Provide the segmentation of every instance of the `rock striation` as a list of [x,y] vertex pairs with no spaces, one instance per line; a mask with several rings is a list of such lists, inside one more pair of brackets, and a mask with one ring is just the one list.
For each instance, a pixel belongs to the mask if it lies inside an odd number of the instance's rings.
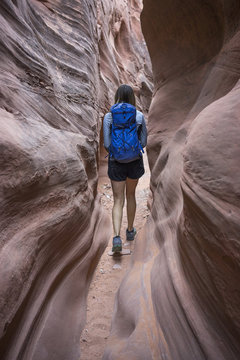
[[151,63],[145,41],[142,34],[140,19],[140,14],[142,10],[142,1],[133,0],[129,1],[124,0],[103,1],[98,0],[98,36],[99,44],[100,66],[101,94],[100,103],[105,113],[106,109],[113,104],[114,97],[117,87],[121,84],[126,83],[131,85],[134,89],[136,95],[137,105],[145,114],[148,111],[151,99],[152,91],[152,74]]
[[145,0],[142,16],[143,31],[152,61],[154,82],[154,92],[149,114],[148,131],[148,152],[151,171],[151,188],[153,196],[151,215],[144,230],[137,239],[131,268],[124,279],[117,295],[109,343],[103,359],[132,359],[217,360],[238,360],[240,352],[240,285],[239,280],[240,272],[239,241],[240,223],[240,177],[239,170],[240,148],[240,33],[239,28],[240,10],[239,1],[163,1]]
[[99,141],[99,110],[98,105],[99,91],[98,44],[96,31],[97,23],[97,11],[95,1],[72,1],[70,5],[63,1],[6,1],[1,2],[0,26],[1,30],[1,63],[0,134],[1,201],[0,220],[1,235],[0,250],[0,347],[1,359],[79,359],[79,337],[85,321],[85,305],[88,287],[93,271],[110,235],[110,223],[100,208],[97,192],[97,157]]
[[46,0],[3,0],[0,5],[0,85],[0,231],[0,358],[6,360],[80,359],[79,338],[85,322],[86,296],[93,272],[111,234],[110,222],[100,208],[97,192],[100,134],[102,116],[112,103],[116,88],[123,82],[131,83],[137,93],[138,104],[144,112],[148,109],[151,95],[151,65],[145,42],[142,36],[140,23],[141,1],[118,1],[74,0],[70,2]]

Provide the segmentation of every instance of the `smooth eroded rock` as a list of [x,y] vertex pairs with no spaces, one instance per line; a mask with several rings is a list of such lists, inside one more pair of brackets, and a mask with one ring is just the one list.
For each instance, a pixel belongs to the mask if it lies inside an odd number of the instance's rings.
[[97,195],[97,164],[99,115],[98,100],[99,82],[98,71],[97,14],[95,1],[73,1],[70,6],[64,2],[55,3],[34,1],[15,2],[5,0],[1,5],[1,60],[0,137],[1,199],[0,222],[1,233],[0,252],[0,351],[2,359],[79,359],[79,339],[85,320],[87,290],[98,260],[106,245],[110,235],[110,222],[102,213]]

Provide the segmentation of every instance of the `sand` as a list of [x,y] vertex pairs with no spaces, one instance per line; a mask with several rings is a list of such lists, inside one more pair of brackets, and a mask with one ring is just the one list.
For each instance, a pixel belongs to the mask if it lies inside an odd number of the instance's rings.
[[[112,238],[110,238],[108,245],[96,269],[89,291],[87,305],[87,319],[85,327],[82,333],[80,342],[81,350],[81,360],[93,360],[102,359],[105,347],[106,347],[111,326],[111,321],[114,305],[115,295],[124,276],[130,264],[132,254],[115,258],[107,254],[111,250],[112,244]],[[147,200],[149,193],[149,179],[150,177],[146,153],[144,156],[145,174],[139,181],[136,192],[137,208],[134,226],[135,226],[138,233],[145,223],[149,213],[147,206]],[[110,179],[106,175],[106,166],[105,169],[100,171],[100,175],[98,187],[98,192],[100,196],[102,205],[111,219],[111,213],[113,201]],[[134,246],[137,241],[137,235],[133,242],[126,242],[125,231],[127,226],[126,207],[124,207],[121,235],[124,244],[124,248],[134,250]]]

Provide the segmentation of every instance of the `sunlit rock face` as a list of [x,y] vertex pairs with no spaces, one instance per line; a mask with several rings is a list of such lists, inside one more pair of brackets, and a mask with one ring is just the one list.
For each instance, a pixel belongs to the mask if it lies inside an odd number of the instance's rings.
[[0,215],[0,357],[5,360],[26,359],[43,360],[80,359],[79,339],[85,320],[86,297],[92,274],[111,234],[110,222],[101,212],[97,195],[98,163],[101,123],[103,115],[113,103],[114,92],[123,81],[133,86],[137,96],[137,106],[144,111],[148,109],[151,96],[151,71],[150,60],[140,26],[141,1],[106,1],[88,0],[68,1],[2,0],[0,6],[0,154],[0,198],[1,202]]
[[142,16],[143,31],[152,61],[155,88],[149,115],[148,152],[151,170],[151,189],[153,193],[152,211],[144,230],[137,239],[131,268],[120,287],[117,297],[109,346],[105,352],[104,359],[169,359],[180,360],[205,359],[238,360],[240,352],[240,239],[240,175],[239,171],[240,147],[240,34],[239,30],[240,8],[238,1],[165,1],[145,0]]

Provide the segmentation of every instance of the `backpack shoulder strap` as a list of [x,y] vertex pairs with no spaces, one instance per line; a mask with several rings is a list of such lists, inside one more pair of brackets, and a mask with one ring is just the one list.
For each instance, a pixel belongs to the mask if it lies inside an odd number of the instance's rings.
[[110,110],[112,114],[113,122],[114,123],[119,124],[128,123],[130,120],[131,122],[131,123],[136,121],[136,116],[137,112],[136,111],[136,107],[128,103],[118,103],[114,105],[113,105]]

